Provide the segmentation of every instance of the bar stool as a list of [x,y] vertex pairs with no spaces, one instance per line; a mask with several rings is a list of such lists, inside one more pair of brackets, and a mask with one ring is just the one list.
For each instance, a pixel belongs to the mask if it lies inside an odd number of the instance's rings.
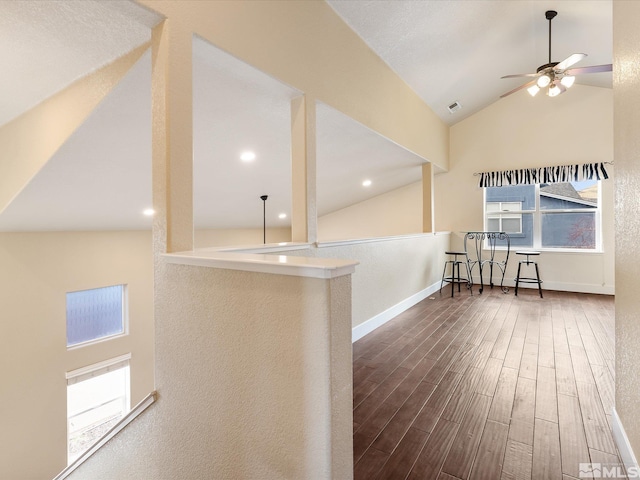
[[[458,292],[460,292],[460,284],[465,281],[472,295],[472,277],[469,268],[467,252],[463,251],[445,251],[445,255],[452,256],[453,258],[445,262],[441,283],[440,293],[441,293],[444,283],[447,282],[451,283],[451,297],[454,297],[454,284],[458,283]],[[465,278],[460,275],[460,264],[464,264],[468,276]],[[447,265],[451,265],[451,276],[446,276]]]
[[[517,297],[518,291],[518,283],[537,283],[539,291],[540,297],[543,298],[543,295],[541,287],[542,281],[540,278],[539,272],[538,265],[536,261],[530,259],[531,256],[539,256],[541,252],[535,251],[516,251],[516,255],[526,256],[526,260],[520,260],[519,262],[516,279],[515,280],[515,294]],[[535,267],[536,277],[520,277],[521,268],[523,264],[527,265],[533,264]]]

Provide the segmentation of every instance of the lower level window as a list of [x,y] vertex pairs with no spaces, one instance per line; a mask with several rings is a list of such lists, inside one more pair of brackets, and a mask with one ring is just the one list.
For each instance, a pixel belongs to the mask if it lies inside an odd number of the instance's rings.
[[129,364],[130,354],[116,358],[67,373],[67,398],[68,464],[72,463],[98,440],[124,416],[130,409],[130,379]]

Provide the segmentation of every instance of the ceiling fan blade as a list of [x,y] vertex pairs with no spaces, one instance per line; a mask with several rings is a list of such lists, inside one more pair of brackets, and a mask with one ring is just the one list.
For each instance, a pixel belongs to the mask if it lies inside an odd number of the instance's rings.
[[607,72],[612,71],[612,64],[604,64],[606,65],[601,65],[582,67],[574,68],[563,72],[568,75],[575,75],[591,73]]
[[535,77],[539,76],[539,73],[529,73],[525,74],[518,74],[506,75],[499,78],[503,79],[510,78],[531,77]]
[[533,81],[524,84],[500,96],[500,98],[503,98],[516,92],[523,89],[527,88],[536,84],[536,80],[531,80]]
[[581,53],[574,53],[564,60],[556,65],[553,70],[565,70],[571,66],[578,62],[587,56],[587,54]]
[[557,95],[559,95],[566,92],[567,90],[567,88],[559,82],[555,82],[556,86],[560,89],[560,93]]

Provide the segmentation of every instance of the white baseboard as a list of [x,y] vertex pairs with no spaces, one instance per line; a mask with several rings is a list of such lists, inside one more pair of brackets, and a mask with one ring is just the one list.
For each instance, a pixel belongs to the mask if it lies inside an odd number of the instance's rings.
[[[571,292],[590,294],[615,295],[615,287],[610,285],[578,284],[559,282],[543,281],[542,286],[543,291],[547,290]],[[538,288],[537,284],[524,284],[520,283],[519,289],[526,288],[537,289]],[[505,285],[512,289],[514,288],[515,282],[505,283]]]
[[441,282],[439,281],[420,291],[395,305],[367,320],[352,329],[352,343],[358,340],[403,312],[439,290]]
[[618,448],[622,460],[627,471],[636,473],[640,472],[639,466],[632,448],[623,426],[615,408],[612,410],[612,427],[614,440]]
[[[352,343],[358,340],[395,317],[406,310],[439,290],[440,286],[440,280],[432,285],[380,313],[360,324],[352,329]],[[572,284],[556,282],[543,282],[543,289],[572,292],[611,295],[615,295],[615,288],[609,285],[605,286],[586,284]],[[521,284],[518,288],[533,288],[537,289],[537,285]],[[513,282],[509,282],[505,281],[505,286],[513,289]],[[496,283],[494,279],[494,286],[499,286],[501,282],[498,278]],[[489,283],[485,283],[486,288]],[[474,287],[479,286],[474,283]],[[484,282],[488,282],[487,278]]]

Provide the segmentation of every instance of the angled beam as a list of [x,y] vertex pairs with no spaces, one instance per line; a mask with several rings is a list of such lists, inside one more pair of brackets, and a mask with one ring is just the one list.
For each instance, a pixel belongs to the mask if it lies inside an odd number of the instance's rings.
[[6,124],[0,127],[0,213],[4,210],[87,118],[96,107],[114,88],[149,47],[147,43],[91,74],[78,80],[63,90]]

